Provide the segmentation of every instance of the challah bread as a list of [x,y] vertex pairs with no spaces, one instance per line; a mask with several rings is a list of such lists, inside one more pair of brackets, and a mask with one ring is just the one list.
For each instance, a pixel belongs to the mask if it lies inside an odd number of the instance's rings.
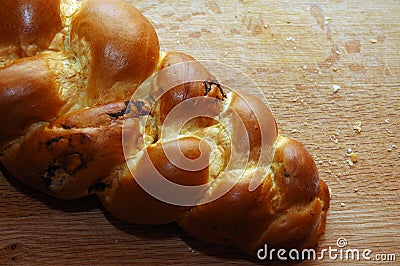
[[44,5],[42,0],[21,0],[17,1],[7,0],[1,1],[0,16],[0,52],[1,58],[5,58],[5,56],[11,60],[22,57],[32,56],[47,49],[51,43],[54,37],[63,27],[60,15],[60,0],[49,1]]
[[279,135],[275,120],[265,103],[257,97],[225,88],[203,65],[187,54],[175,52],[160,52],[157,36],[150,22],[136,9],[122,0],[65,0],[48,2],[36,0],[13,1],[5,0],[0,7],[0,148],[1,162],[11,175],[32,187],[58,198],[75,199],[96,193],[106,209],[119,218],[130,223],[153,224],[177,222],[183,230],[204,241],[232,246],[253,257],[265,243],[272,248],[303,248],[315,246],[325,229],[326,216],[330,200],[327,186],[318,176],[318,172],[312,157],[298,141]]

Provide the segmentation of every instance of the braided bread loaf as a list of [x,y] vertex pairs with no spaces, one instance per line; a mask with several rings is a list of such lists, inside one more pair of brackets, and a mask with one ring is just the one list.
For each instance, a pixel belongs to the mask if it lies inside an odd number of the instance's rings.
[[0,6],[0,150],[1,162],[11,175],[32,187],[58,198],[75,199],[96,193],[110,213],[123,220],[131,223],[154,224],[177,222],[183,230],[202,240],[232,246],[252,256],[265,244],[277,248],[304,248],[314,246],[325,229],[326,214],[329,206],[329,193],[326,184],[319,177],[314,161],[302,145],[295,140],[278,135],[275,121],[266,104],[258,97],[226,90],[202,64],[186,54],[175,52],[160,52],[156,32],[147,19],[131,5],[121,0],[19,0],[3,0]]

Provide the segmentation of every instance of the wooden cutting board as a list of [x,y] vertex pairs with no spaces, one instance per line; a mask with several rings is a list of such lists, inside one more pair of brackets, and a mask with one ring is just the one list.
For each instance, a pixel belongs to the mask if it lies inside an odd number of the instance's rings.
[[[304,0],[269,1],[265,0],[251,1],[162,1],[134,1],[136,6],[151,20],[158,32],[162,49],[184,51],[198,58],[228,64],[244,72],[264,91],[279,125],[280,133],[293,137],[304,143],[316,160],[320,175],[330,186],[332,194],[331,207],[329,211],[326,235],[320,240],[320,249],[337,248],[337,239],[342,238],[348,242],[344,249],[371,250],[371,260],[381,253],[388,259],[394,254],[400,262],[400,143],[399,139],[400,127],[400,2],[396,0],[347,1],[343,0],[318,1]],[[120,222],[105,212],[95,197],[68,202],[51,198],[35,191],[8,177],[0,176],[0,264],[34,265],[75,264],[96,265],[123,264],[218,264],[247,265],[265,262],[247,258],[232,250],[203,243],[185,234],[173,224],[162,226],[138,226]],[[304,261],[305,265],[339,265],[350,262],[367,266],[372,263],[360,257],[360,261],[333,259],[326,254],[321,261]],[[358,162],[352,163],[347,153],[350,148],[357,156]],[[382,265],[396,265],[396,262],[382,262]]]

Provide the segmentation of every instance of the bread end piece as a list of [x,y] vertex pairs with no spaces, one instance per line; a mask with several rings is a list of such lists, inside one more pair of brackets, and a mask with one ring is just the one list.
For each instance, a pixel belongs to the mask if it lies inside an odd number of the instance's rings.
[[[198,206],[188,211],[178,223],[182,229],[191,235],[203,241],[231,246],[251,256],[256,256],[258,250],[267,244],[269,249],[273,248],[296,249],[300,250],[317,246],[318,239],[325,231],[326,218],[330,199],[329,191],[324,181],[319,179],[317,169],[311,156],[301,143],[287,137],[279,136],[272,165],[262,184],[253,191],[249,191],[249,185],[254,172],[248,171],[238,180],[234,177],[224,178],[212,188],[216,191],[232,182],[238,182],[227,194],[212,202]],[[212,196],[212,191],[206,196]]]

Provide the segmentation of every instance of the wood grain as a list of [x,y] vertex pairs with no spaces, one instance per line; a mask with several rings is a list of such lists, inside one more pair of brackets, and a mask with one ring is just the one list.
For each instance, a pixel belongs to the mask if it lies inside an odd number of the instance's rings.
[[[305,144],[316,160],[321,177],[328,183],[332,192],[332,203],[330,208],[326,235],[321,239],[320,248],[336,247],[336,240],[341,237],[348,239],[348,249],[371,249],[374,253],[395,254],[400,262],[400,212],[399,208],[400,192],[400,67],[400,2],[395,0],[347,1],[338,0],[324,1],[295,0],[279,1],[227,1],[176,1],[133,1],[153,23],[160,37],[162,49],[184,51],[204,60],[213,60],[238,68],[254,80],[264,92],[279,124],[280,133],[296,138]],[[9,177],[0,176],[0,264],[32,265],[77,264],[94,265],[119,264],[219,264],[244,265],[264,263],[241,255],[233,250],[206,244],[189,237],[173,224],[162,226],[140,226],[123,223],[110,216],[94,197],[68,202],[51,198],[30,189]],[[322,261],[304,261],[304,265],[342,265],[343,261],[326,258]],[[349,148],[358,155],[358,162],[351,166],[347,154]],[[357,265],[370,265],[371,261],[360,260]],[[357,134],[353,128],[362,129]]]

